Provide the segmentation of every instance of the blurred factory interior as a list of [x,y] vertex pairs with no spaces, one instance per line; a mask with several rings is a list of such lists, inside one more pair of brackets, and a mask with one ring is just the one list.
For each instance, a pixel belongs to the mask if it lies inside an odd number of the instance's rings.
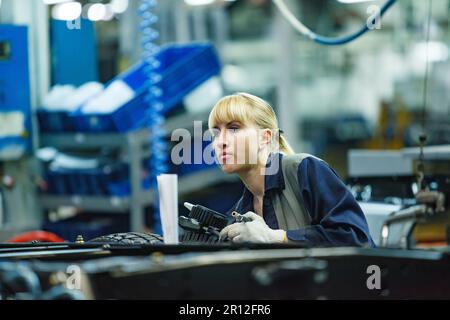
[[[424,80],[427,62],[429,66],[428,99],[425,113],[428,146],[450,144],[449,47],[449,1],[434,1],[429,39],[427,44],[427,1],[408,1],[397,3],[381,21],[381,28],[344,46],[321,46],[301,36],[284,20],[269,0],[238,1],[197,1],[161,0],[156,8],[158,18],[159,45],[208,41],[214,45],[222,64],[220,76],[212,77],[173,106],[165,119],[190,126],[190,119],[205,121],[211,108],[223,95],[240,91],[250,92],[265,99],[274,106],[286,135],[297,152],[307,152],[322,158],[335,168],[342,178],[349,178],[348,154],[351,149],[396,150],[419,145],[418,137],[422,131],[422,111],[424,107]],[[19,98],[28,109],[27,141],[30,145],[22,155],[16,155],[7,146],[8,130],[2,136],[1,237],[4,241],[20,231],[46,228],[71,241],[79,234],[92,231],[92,237],[110,231],[142,230],[143,226],[153,230],[154,216],[151,204],[137,208],[127,208],[131,203],[120,196],[110,196],[108,190],[95,190],[99,196],[72,190],[68,181],[49,166],[55,159],[41,148],[52,148],[64,155],[79,155],[80,161],[98,159],[114,166],[119,164],[117,147],[96,143],[95,133],[89,136],[55,118],[55,125],[45,117],[45,111],[69,112],[78,106],[76,101],[58,101],[58,92],[50,93],[56,87],[63,96],[85,84],[92,86],[85,91],[98,90],[93,82],[104,85],[138,62],[142,54],[139,27],[139,1],[116,0],[111,2],[2,0],[0,23],[28,26],[28,41],[18,38],[17,50],[23,50],[12,66],[2,66],[2,99],[9,102]],[[241,191],[238,181],[226,176],[216,166],[203,168],[195,165],[191,168],[169,168],[169,172],[179,171],[182,180],[181,200],[190,199],[224,212],[239,198]],[[292,1],[291,6],[302,21],[320,34],[333,35],[344,34],[356,29],[369,17],[367,4],[348,4],[338,1],[305,1]],[[133,226],[122,227],[130,220],[125,217],[131,210],[144,211],[145,221],[135,221]],[[124,209],[123,215],[108,216],[111,208]],[[2,26],[2,39],[8,36],[7,26]],[[9,107],[2,101],[2,111],[5,115]],[[9,51],[2,42],[2,57]],[[3,115],[2,128],[10,120]],[[399,193],[386,196],[403,198]],[[448,169],[448,161],[440,166]]]
[[[421,188],[441,197],[450,197],[450,0],[396,1],[378,21],[371,19],[387,1],[284,0],[294,16],[314,32],[331,38],[353,33],[367,23],[370,31],[342,45],[324,45],[299,33],[271,0],[158,0],[150,10],[145,9],[146,0],[0,0],[0,242],[27,240],[82,242],[109,234],[133,232],[163,234],[157,201],[156,176],[163,173],[178,174],[179,213],[185,213],[184,202],[196,203],[225,214],[240,197],[244,186],[237,176],[226,175],[217,164],[175,164],[169,159],[174,143],[169,136],[178,128],[193,130],[195,121],[202,121],[205,131],[210,110],[225,95],[246,91],[266,100],[274,107],[286,136],[296,152],[309,153],[321,158],[331,165],[345,182],[365,213],[373,239],[377,245],[407,248],[441,248],[449,245],[450,217],[447,213],[411,220],[409,225],[391,226],[389,240],[384,238],[392,213],[418,204],[417,193]],[[149,74],[141,59],[158,56],[157,66]],[[32,233],[40,231],[42,239]],[[439,198],[434,208],[440,208]]]

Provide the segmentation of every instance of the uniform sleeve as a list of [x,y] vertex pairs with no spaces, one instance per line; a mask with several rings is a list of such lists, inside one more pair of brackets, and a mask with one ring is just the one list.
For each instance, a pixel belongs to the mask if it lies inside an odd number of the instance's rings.
[[298,167],[298,179],[300,187],[301,196],[304,202],[306,208],[312,219],[311,226],[305,227],[298,230],[287,230],[287,236],[290,241],[301,242],[308,246],[365,246],[374,247],[375,245],[370,235],[368,225],[362,210],[353,196],[346,186],[331,167],[323,161],[313,157],[310,157],[303,160]]

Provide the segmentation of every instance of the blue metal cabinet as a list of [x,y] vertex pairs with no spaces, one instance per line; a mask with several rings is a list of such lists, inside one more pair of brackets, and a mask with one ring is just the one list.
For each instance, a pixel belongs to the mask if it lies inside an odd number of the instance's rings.
[[28,28],[24,26],[6,25],[0,25],[0,161],[5,160],[14,160],[20,158],[27,152],[31,150],[31,114],[30,85],[28,51]]
[[77,87],[91,81],[98,81],[98,70],[95,29],[94,22],[81,18],[79,28],[68,27],[68,22],[59,20],[52,20],[50,25],[51,29],[52,69],[52,83],[62,85],[73,85]]

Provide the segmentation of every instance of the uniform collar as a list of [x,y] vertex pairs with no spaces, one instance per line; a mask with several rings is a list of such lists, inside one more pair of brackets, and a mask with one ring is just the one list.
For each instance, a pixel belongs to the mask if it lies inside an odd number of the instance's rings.
[[[271,153],[268,158],[266,165],[265,186],[265,195],[272,191],[285,189],[285,183],[282,168],[282,164],[283,154],[279,153]],[[253,195],[244,185],[244,189],[242,201],[242,208],[248,209],[253,207]]]
[[283,154],[279,153],[270,153],[266,166],[265,185],[265,193],[272,190],[276,189],[283,190],[285,189],[285,183],[282,168],[282,164]]

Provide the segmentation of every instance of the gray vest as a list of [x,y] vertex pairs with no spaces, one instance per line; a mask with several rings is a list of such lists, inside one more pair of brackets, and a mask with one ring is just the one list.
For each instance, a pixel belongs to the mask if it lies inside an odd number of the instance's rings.
[[282,167],[283,175],[285,182],[285,189],[279,193],[274,193],[272,200],[278,223],[280,229],[287,230],[296,230],[302,227],[311,225],[311,217],[306,208],[300,195],[300,190],[298,178],[298,167],[304,159],[313,156],[308,154],[296,154],[292,155],[283,155]]

